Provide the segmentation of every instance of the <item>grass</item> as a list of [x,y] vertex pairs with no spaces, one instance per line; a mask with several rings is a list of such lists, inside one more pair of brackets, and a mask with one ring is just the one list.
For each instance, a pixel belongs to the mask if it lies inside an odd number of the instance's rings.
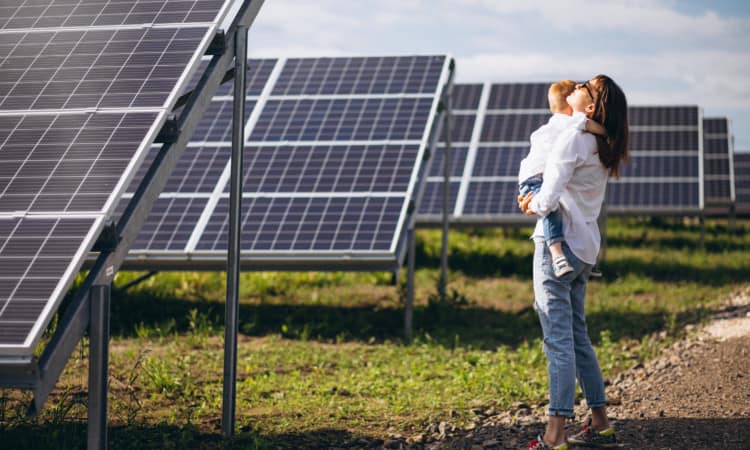
[[[241,433],[226,442],[219,437],[222,392],[224,276],[213,273],[162,273],[113,299],[110,371],[111,448],[283,448],[324,447],[365,436],[383,438],[392,433],[411,435],[422,432],[428,424],[445,421],[460,427],[471,422],[473,408],[507,409],[516,401],[539,404],[546,396],[546,365],[537,318],[531,307],[532,294],[530,276],[532,245],[527,241],[528,230],[455,230],[451,235],[449,299],[441,301],[434,295],[439,269],[439,231],[419,231],[416,280],[415,341],[406,346],[401,339],[403,282],[392,286],[390,273],[255,273],[242,276],[237,394],[237,420]],[[730,292],[747,288],[746,273],[750,258],[747,221],[731,232],[719,222],[709,222],[705,246],[700,249],[697,226],[679,221],[610,220],[609,246],[602,279],[590,282],[587,306],[590,329],[606,377],[612,377],[631,366],[654,356],[663,346],[684,333],[685,325],[702,322]],[[40,418],[23,418],[22,409],[30,394],[4,390],[0,404],[0,424],[4,441],[18,448],[73,448],[85,446],[86,348],[84,344],[72,359]],[[140,274],[123,273],[116,282],[121,285]]]

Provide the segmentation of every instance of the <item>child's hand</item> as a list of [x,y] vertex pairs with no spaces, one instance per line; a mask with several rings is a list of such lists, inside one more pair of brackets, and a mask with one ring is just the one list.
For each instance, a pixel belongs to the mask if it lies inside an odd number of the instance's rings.
[[526,214],[526,215],[531,216],[535,215],[535,213],[530,207],[530,203],[533,198],[533,192],[529,192],[524,196],[520,194],[517,198],[518,205],[520,210]]

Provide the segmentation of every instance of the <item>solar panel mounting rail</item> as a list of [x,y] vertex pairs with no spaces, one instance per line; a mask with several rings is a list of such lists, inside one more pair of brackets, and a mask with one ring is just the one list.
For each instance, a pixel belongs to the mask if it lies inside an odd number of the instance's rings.
[[173,140],[165,143],[118,222],[110,227],[112,239],[99,242],[99,256],[62,316],[54,333],[39,358],[0,357],[0,386],[34,390],[34,397],[29,409],[29,415],[40,411],[76,345],[90,325],[89,418],[88,448],[106,448],[106,405],[108,342],[108,299],[111,282],[161,190],[167,177],[174,167],[208,105],[211,97],[222,81],[234,57],[236,30],[240,27],[247,29],[254,21],[262,5],[263,0],[246,0],[240,7],[226,34],[223,53],[214,55],[202,77],[173,124],[178,132],[172,135]]

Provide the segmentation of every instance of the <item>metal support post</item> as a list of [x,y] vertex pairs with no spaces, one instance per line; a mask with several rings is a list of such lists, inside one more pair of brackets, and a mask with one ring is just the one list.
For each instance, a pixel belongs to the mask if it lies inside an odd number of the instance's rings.
[[701,249],[705,249],[705,215],[703,211],[702,210],[699,216],[700,234],[700,245]]
[[230,176],[230,195],[227,276],[225,322],[225,342],[222,417],[222,432],[225,437],[230,437],[234,434],[236,389],[237,345],[239,305],[240,244],[241,226],[242,182],[243,160],[245,91],[247,54],[247,27],[239,26],[236,33],[235,58],[235,70],[233,112],[233,125]]
[[444,300],[446,297],[447,281],[448,261],[448,245],[450,206],[450,182],[452,157],[451,116],[450,90],[446,90],[443,95],[444,121],[444,134],[445,138],[444,161],[443,206],[442,217],[443,221],[442,225],[441,260],[441,269],[438,290],[439,299]]
[[110,285],[94,285],[90,290],[90,310],[89,343],[90,348],[89,359],[88,428],[88,450],[94,450],[107,449],[107,409],[109,337]]
[[407,342],[411,342],[413,331],[413,311],[415,287],[415,257],[416,247],[415,228],[413,224],[407,231],[407,290],[405,302],[404,331],[405,338]]

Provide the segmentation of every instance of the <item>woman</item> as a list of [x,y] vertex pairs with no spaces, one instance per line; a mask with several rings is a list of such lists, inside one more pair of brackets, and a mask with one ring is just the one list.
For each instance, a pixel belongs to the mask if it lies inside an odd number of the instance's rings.
[[[519,207],[524,213],[542,218],[560,205],[563,212],[564,253],[575,270],[559,278],[554,276],[550,253],[543,240],[542,220],[538,219],[533,236],[535,243],[533,274],[535,303],[544,335],[544,349],[548,359],[548,373],[550,385],[549,419],[544,436],[533,440],[527,448],[532,450],[567,449],[567,442],[583,445],[616,446],[614,431],[607,418],[604,386],[600,368],[587,331],[584,309],[587,282],[599,250],[600,238],[597,220],[604,198],[608,176],[618,176],[621,163],[627,159],[628,130],[627,103],[624,93],[612,79],[604,75],[599,75],[580,85],[566,100],[575,112],[584,112],[590,119],[603,125],[608,134],[607,139],[573,129],[564,131],[558,139],[543,174],[544,182],[539,193],[518,198]],[[592,417],[579,433],[565,440],[565,418],[573,416],[576,376],[592,412]]]

